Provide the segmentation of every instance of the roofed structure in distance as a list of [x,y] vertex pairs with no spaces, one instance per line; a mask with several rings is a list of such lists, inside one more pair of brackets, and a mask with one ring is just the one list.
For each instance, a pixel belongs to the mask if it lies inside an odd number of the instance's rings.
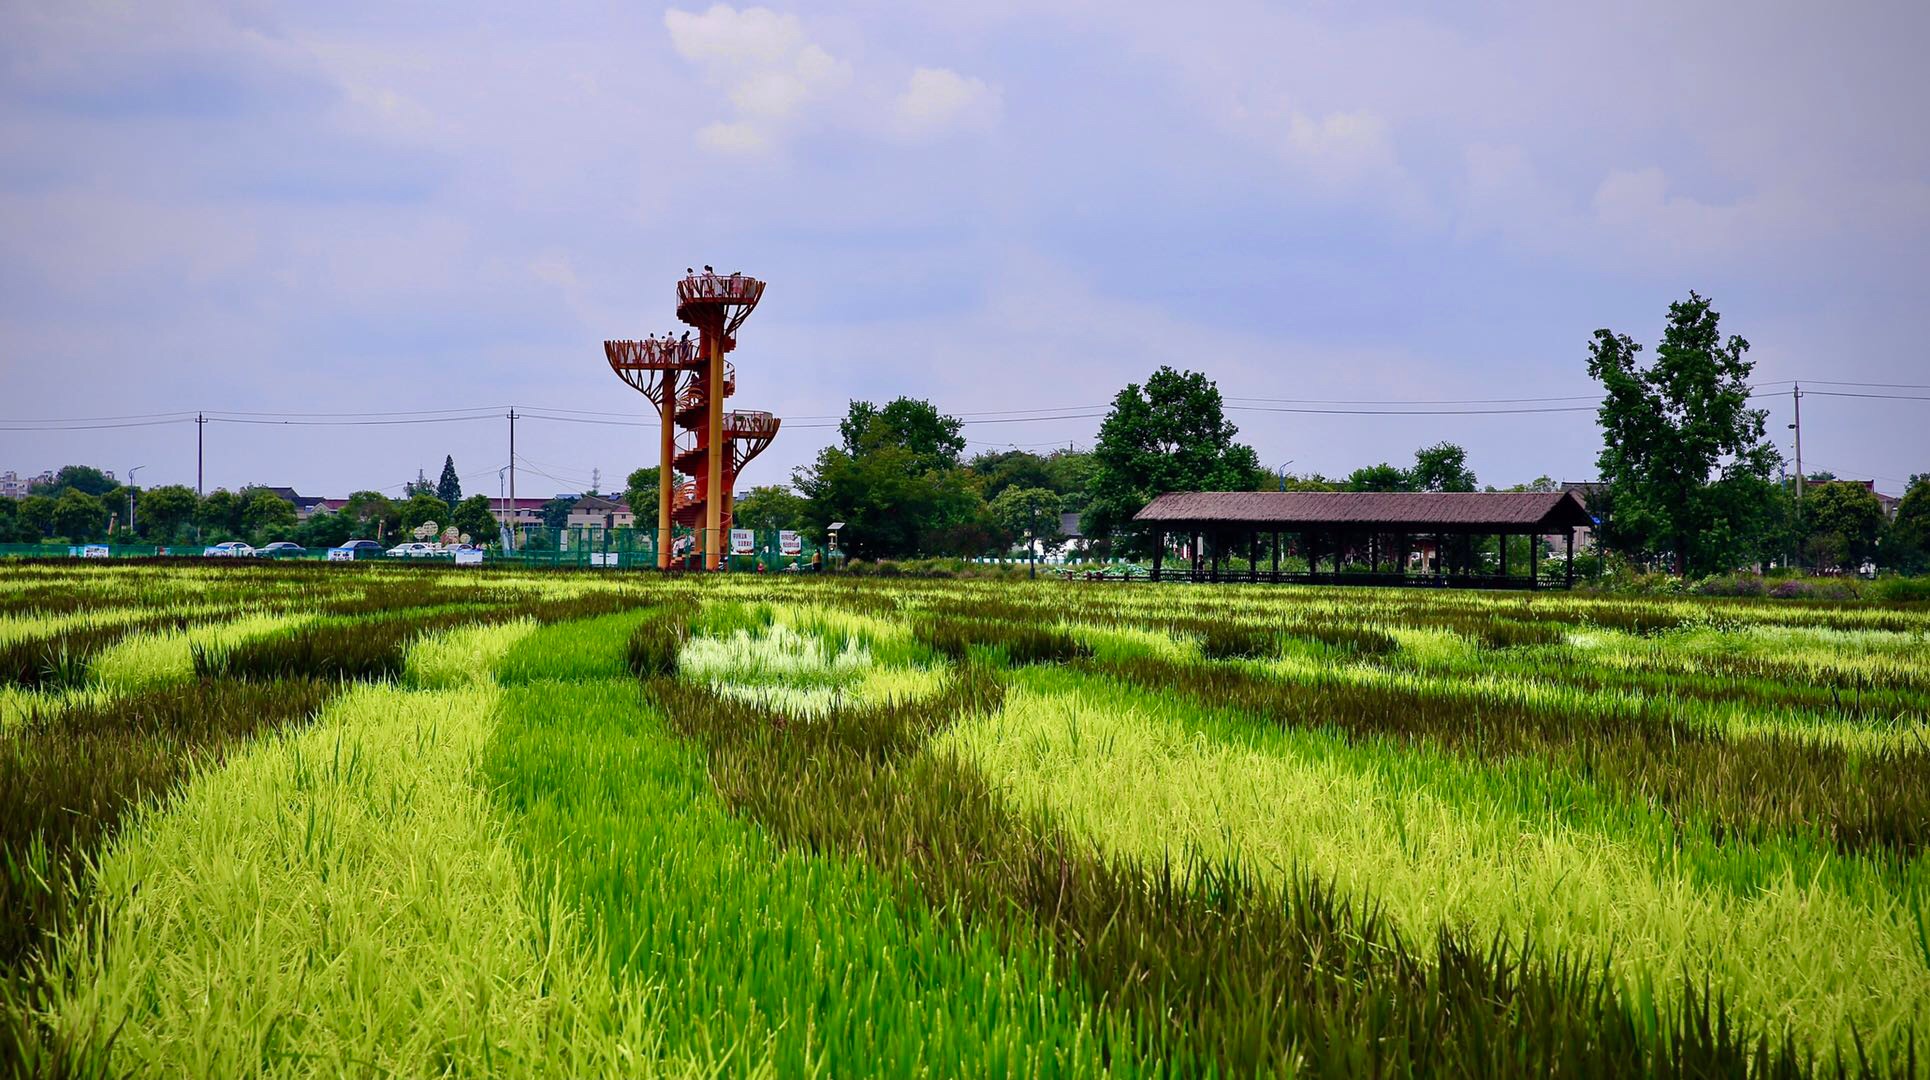
[[1288,530],[1309,528],[1376,529],[1389,531],[1511,533],[1552,532],[1595,524],[1580,499],[1570,492],[1395,493],[1383,492],[1168,492],[1157,497],[1134,516],[1134,521],[1145,526],[1176,528],[1183,526],[1240,526]]

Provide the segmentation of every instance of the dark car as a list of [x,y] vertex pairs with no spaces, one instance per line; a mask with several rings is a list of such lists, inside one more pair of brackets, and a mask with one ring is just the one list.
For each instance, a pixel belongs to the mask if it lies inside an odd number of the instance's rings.
[[302,546],[292,542],[282,541],[272,543],[256,549],[255,554],[259,557],[271,558],[282,557],[298,557],[306,554],[306,549]]
[[354,559],[379,558],[383,556],[386,550],[384,546],[376,541],[365,539],[351,539],[331,550],[338,551],[345,551],[349,553],[348,557]]

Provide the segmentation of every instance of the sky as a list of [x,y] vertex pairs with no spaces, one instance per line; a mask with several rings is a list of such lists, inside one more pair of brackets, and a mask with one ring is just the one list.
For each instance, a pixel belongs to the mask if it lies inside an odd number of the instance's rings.
[[540,416],[516,424],[518,495],[610,489],[655,457],[654,412],[607,369],[600,342],[675,329],[673,284],[687,265],[746,272],[770,284],[739,337],[737,407],[773,411],[786,423],[739,485],[783,482],[834,436],[847,402],[913,395],[965,419],[969,451],[1090,446],[1106,403],[1163,364],[1216,379],[1235,422],[1268,466],[1338,475],[1446,439],[1463,445],[1483,483],[1592,479],[1600,444],[1585,361],[1592,332],[1608,326],[1654,348],[1670,303],[1698,290],[1751,345],[1772,435],[1789,450],[1790,381],[1803,381],[1803,464],[1897,491],[1930,460],[1930,360],[1921,325],[1930,267],[1930,69],[1916,54],[1930,35],[1930,6],[1771,3],[1178,5],[1130,0],[782,5],[237,3],[4,0],[0,34],[0,472],[90,463],[150,485],[196,481],[196,410],[220,416],[204,426],[206,487],[269,484],[325,496],[400,486],[453,456],[468,494],[505,486],[510,406]]

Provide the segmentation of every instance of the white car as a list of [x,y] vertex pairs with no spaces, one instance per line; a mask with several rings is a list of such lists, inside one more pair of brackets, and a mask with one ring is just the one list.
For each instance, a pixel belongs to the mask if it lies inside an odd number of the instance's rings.
[[252,557],[256,555],[256,551],[251,545],[237,541],[229,541],[206,547],[203,553],[205,557]]
[[388,557],[432,557],[438,554],[436,546],[428,543],[418,542],[411,542],[398,545],[385,552]]

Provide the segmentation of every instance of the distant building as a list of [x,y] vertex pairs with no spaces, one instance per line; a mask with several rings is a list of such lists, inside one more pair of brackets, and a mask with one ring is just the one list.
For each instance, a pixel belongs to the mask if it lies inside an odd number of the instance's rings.
[[298,520],[307,520],[318,512],[330,512],[340,506],[328,506],[328,503],[345,504],[347,500],[332,500],[321,497],[300,495],[292,487],[272,486],[256,486],[249,491],[267,491],[294,505]]
[[543,509],[549,500],[542,498],[517,498],[513,500],[500,497],[489,497],[490,513],[510,526],[533,526],[543,524]]
[[25,498],[29,492],[29,482],[21,479],[16,471],[9,470],[0,473],[0,497],[19,499]]
[[625,502],[596,495],[585,495],[573,505],[567,523],[571,528],[594,527],[609,529],[635,527],[634,515]]

